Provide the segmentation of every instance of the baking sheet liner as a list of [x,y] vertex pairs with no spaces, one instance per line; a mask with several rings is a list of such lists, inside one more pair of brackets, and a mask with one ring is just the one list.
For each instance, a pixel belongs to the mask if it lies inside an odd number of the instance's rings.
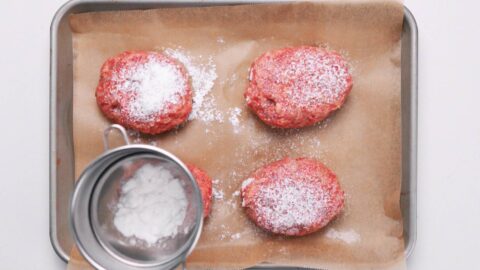
[[[400,41],[403,17],[403,7],[400,2],[389,1],[310,2],[308,3],[225,6],[194,8],[165,8],[154,10],[134,11],[96,12],[71,15],[70,22],[73,32],[74,68],[74,94],[73,103],[75,166],[77,178],[90,161],[103,152],[102,132],[110,124],[97,107],[95,99],[95,89],[98,82],[100,67],[107,58],[126,50],[158,50],[170,49],[182,51],[193,57],[195,64],[206,67],[212,59],[217,77],[208,96],[217,118],[210,121],[194,118],[176,130],[157,136],[147,136],[131,133],[132,141],[154,144],[173,153],[186,162],[195,164],[207,171],[214,180],[215,197],[211,215],[206,221],[200,241],[188,260],[188,269],[239,269],[265,262],[280,265],[335,269],[405,269],[403,230],[399,201],[401,180]],[[297,45],[318,45],[339,51],[348,59],[353,75],[354,87],[342,109],[320,124],[309,128],[288,130],[274,129],[265,125],[246,107],[243,94],[247,84],[248,68],[256,57],[268,50]],[[242,181],[256,168],[286,156],[295,157],[305,156],[319,159],[336,172],[346,195],[346,206],[342,214],[324,229],[307,237],[287,238],[270,235],[258,229],[243,213],[238,192]]]

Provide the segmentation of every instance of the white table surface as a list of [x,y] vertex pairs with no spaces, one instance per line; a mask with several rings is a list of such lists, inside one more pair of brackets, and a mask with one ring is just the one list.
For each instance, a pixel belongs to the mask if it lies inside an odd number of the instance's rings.
[[[455,1],[435,0],[405,0],[405,5],[410,8],[418,22],[420,37],[419,80],[418,223],[418,237],[413,256],[409,260],[409,269],[424,270],[478,269],[480,242],[480,109],[480,90],[478,85],[480,76],[480,2],[472,0]],[[64,0],[42,0],[30,1],[0,0],[0,80],[0,175],[0,269],[65,269],[65,265],[54,252],[49,241],[48,181],[49,65],[49,28],[51,19]]]

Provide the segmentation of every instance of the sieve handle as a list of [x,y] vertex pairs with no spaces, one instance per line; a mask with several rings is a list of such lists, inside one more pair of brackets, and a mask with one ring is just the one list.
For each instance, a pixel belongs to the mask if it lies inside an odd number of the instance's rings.
[[103,141],[104,145],[104,149],[105,151],[109,150],[109,142],[108,138],[111,131],[115,129],[119,131],[121,134],[124,140],[126,145],[130,144],[130,142],[126,131],[124,127],[118,124],[113,124],[104,130]]

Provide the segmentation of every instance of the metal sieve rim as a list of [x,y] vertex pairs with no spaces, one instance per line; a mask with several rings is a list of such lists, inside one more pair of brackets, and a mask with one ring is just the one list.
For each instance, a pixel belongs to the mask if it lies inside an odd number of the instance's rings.
[[[87,166],[78,180],[72,197],[70,221],[75,241],[82,255],[94,266],[99,269],[116,269],[120,270],[147,269],[171,269],[180,264],[193,249],[197,242],[200,235],[203,224],[203,204],[199,187],[188,169],[179,159],[169,152],[154,146],[135,144],[131,144],[109,150],[104,153]],[[141,154],[152,154],[160,158],[168,160],[176,164],[186,173],[194,188],[194,192],[198,202],[197,214],[195,218],[195,226],[192,231],[193,233],[181,248],[170,259],[163,262],[143,263],[139,263],[115,256],[100,243],[90,221],[91,213],[90,205],[97,183],[104,172],[111,166],[127,157]]]

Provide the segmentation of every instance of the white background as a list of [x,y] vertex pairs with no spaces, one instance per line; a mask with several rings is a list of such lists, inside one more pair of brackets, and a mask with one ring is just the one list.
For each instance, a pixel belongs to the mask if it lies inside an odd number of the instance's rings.
[[[464,269],[478,269],[480,242],[480,115],[480,2],[474,1],[416,0],[405,0],[405,5],[410,8],[418,22],[420,39],[419,79],[418,226],[418,238],[413,256],[409,259],[409,269],[419,270]],[[0,227],[0,269],[65,269],[65,265],[54,252],[49,241],[48,181],[49,65],[49,28],[52,17],[64,0],[44,0],[28,1],[0,0]]]

